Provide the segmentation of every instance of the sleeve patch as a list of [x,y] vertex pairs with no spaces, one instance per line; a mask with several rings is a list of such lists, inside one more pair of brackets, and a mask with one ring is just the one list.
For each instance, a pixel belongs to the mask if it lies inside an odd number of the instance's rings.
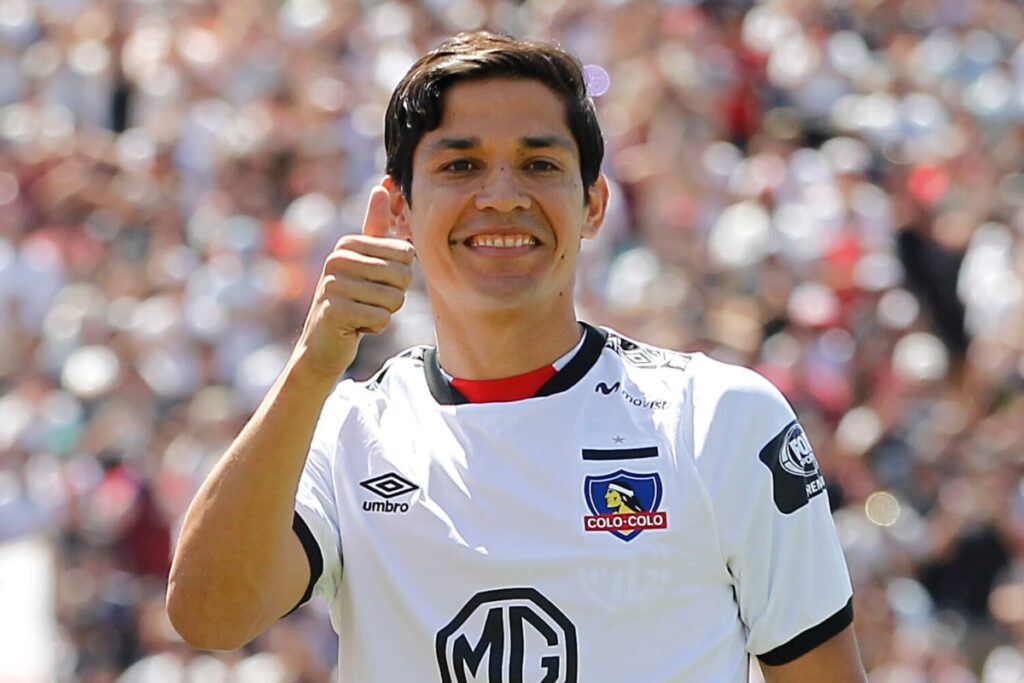
[[790,514],[807,505],[810,499],[825,491],[825,483],[820,471],[817,461],[806,435],[798,422],[794,421],[789,424],[760,451],[759,460],[771,471],[773,486],[773,496],[776,507],[784,514]]

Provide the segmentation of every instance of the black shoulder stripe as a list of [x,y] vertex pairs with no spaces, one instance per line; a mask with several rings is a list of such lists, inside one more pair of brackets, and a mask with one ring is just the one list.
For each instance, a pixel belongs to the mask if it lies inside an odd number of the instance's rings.
[[771,666],[779,666],[790,662],[809,652],[838,634],[853,622],[853,606],[852,596],[845,606],[824,621],[798,635],[786,643],[766,653],[757,656],[760,661]]
[[299,539],[306,554],[310,569],[310,579],[304,594],[299,601],[285,616],[291,613],[310,600],[313,590],[323,571],[323,558],[319,547],[308,526],[299,514],[295,511],[292,527]]

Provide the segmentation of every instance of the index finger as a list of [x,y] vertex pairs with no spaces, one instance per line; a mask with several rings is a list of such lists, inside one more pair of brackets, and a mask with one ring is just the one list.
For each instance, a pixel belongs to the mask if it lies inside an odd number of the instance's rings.
[[377,185],[372,189],[370,194],[362,231],[363,235],[375,237],[387,237],[390,223],[389,200],[389,194],[387,189],[381,185]]
[[364,235],[346,235],[340,239],[336,245],[335,250],[342,249],[370,257],[390,261],[396,261],[408,265],[412,264],[415,257],[415,251],[412,245],[408,242],[400,239],[388,237],[368,237]]

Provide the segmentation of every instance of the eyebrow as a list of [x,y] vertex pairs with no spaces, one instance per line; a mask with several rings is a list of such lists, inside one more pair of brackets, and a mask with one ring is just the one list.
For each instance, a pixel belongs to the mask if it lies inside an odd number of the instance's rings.
[[[446,137],[433,141],[427,146],[426,153],[431,154],[441,151],[454,150],[464,151],[473,149],[481,146],[481,139],[477,137],[451,138]],[[573,152],[575,148],[571,141],[562,136],[551,135],[549,136],[529,136],[520,138],[520,144],[529,149],[544,149],[554,147],[562,148],[567,151]]]
[[476,137],[467,137],[465,138],[441,138],[430,143],[425,152],[432,153],[439,151],[450,150],[467,150],[479,147],[481,143],[480,138]]
[[525,137],[520,140],[525,147],[532,149],[541,149],[553,147],[559,147],[571,152],[575,149],[574,145],[564,137],[556,135],[547,136]]

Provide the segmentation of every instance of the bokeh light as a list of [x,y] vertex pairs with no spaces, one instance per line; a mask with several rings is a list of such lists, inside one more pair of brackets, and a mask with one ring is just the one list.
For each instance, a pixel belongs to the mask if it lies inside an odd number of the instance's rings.
[[864,509],[866,515],[871,522],[879,526],[886,527],[894,525],[897,521],[900,515],[901,510],[899,502],[892,494],[884,491],[880,491],[872,494],[866,500]]

